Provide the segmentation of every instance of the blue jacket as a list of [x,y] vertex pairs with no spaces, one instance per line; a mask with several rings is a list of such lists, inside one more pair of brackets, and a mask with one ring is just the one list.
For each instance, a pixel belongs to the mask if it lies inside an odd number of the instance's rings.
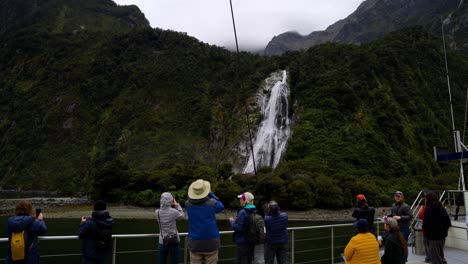
[[225,209],[219,198],[210,192],[208,196],[202,199],[190,199],[186,201],[185,208],[187,212],[189,225],[189,231],[188,235],[189,241],[188,246],[190,251],[201,252],[212,252],[217,250],[220,245],[220,237],[215,215]]
[[246,235],[247,235],[249,222],[249,216],[252,212],[256,210],[255,206],[251,204],[247,204],[246,206],[238,211],[237,217],[235,221],[230,222],[232,229],[233,227],[234,233],[234,242],[237,244],[243,244],[248,243]]
[[[8,238],[11,239],[12,232],[18,232],[24,230],[28,230],[28,237],[27,246],[30,248],[27,260],[22,263],[27,264],[33,264],[40,263],[40,257],[37,237],[46,233],[47,229],[45,222],[41,220],[38,220],[31,216],[27,215],[21,215],[17,216],[13,216],[8,219],[7,226],[7,230]],[[5,263],[12,263],[11,256],[10,247],[10,243],[8,243],[8,248]]]
[[82,245],[82,253],[84,258],[98,260],[105,259],[111,255],[112,249],[112,245],[111,243],[103,247],[97,247],[96,242],[98,234],[99,228],[100,228],[112,231],[112,226],[114,222],[112,218],[106,210],[92,212],[92,217],[88,217],[85,221],[81,221],[79,229],[79,238],[83,240]]
[[281,212],[277,214],[270,214],[266,215],[264,220],[266,232],[265,237],[265,244],[271,244],[269,245],[278,244],[284,244],[288,242],[288,234],[287,230],[288,224],[288,216],[285,212]]

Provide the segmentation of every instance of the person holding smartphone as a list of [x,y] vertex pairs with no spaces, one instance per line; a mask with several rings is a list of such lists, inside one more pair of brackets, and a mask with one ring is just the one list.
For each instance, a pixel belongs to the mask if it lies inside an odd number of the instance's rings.
[[40,257],[38,240],[38,236],[44,235],[47,231],[47,227],[44,221],[43,222],[44,217],[40,210],[36,210],[35,216],[33,210],[31,201],[23,200],[16,204],[15,212],[15,216],[8,218],[7,227],[7,232],[9,240],[7,254],[5,259],[5,263],[13,263],[12,254],[10,246],[10,241],[13,233],[22,232],[23,230],[27,232],[27,240],[24,244],[28,245],[27,253],[27,262],[23,263],[40,263]]
[[168,192],[164,192],[160,198],[160,208],[155,211],[157,221],[158,221],[160,231],[159,235],[158,246],[158,264],[167,263],[168,257],[171,259],[170,263],[175,264],[179,263],[180,255],[180,240],[176,223],[176,219],[177,220],[183,219],[184,213],[182,208],[172,195],[172,194]]
[[106,209],[107,205],[104,201],[99,200],[94,203],[92,215],[91,217],[82,216],[79,231],[79,238],[82,239],[82,264],[103,264],[108,262],[106,261],[110,258],[112,251],[112,228],[114,221]]

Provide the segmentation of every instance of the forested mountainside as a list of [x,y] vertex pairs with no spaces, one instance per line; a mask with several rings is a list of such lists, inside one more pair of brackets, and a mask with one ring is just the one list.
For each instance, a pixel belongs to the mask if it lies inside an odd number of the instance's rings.
[[[336,208],[351,206],[357,193],[365,193],[376,206],[390,201],[389,196],[396,188],[412,196],[421,189],[446,188],[457,185],[457,170],[454,165],[434,163],[432,156],[432,146],[453,146],[441,39],[428,33],[422,28],[412,28],[396,32],[366,45],[324,44],[302,51],[271,58],[242,53],[239,66],[235,54],[224,49],[208,45],[182,33],[150,28],[137,7],[118,7],[110,1],[90,1],[85,5],[71,5],[74,1],[56,0],[36,1],[6,1],[14,7],[34,3],[48,3],[36,6],[34,19],[19,28],[14,25],[2,26],[0,57],[0,184],[3,188],[52,190],[70,192],[83,191],[96,198],[148,206],[157,205],[161,191],[172,191],[181,202],[185,199],[188,184],[199,177],[210,180],[215,191],[226,204],[236,200],[235,195],[244,190],[253,191],[258,199],[275,199],[288,202],[288,207],[299,209],[314,207]],[[257,175],[233,174],[233,168],[239,168],[243,163],[240,146],[245,146],[248,138],[246,111],[250,114],[250,126],[257,127],[259,119],[254,97],[264,79],[277,69],[286,69],[289,75],[293,116],[295,123],[287,150],[278,168],[260,168]],[[458,52],[448,52],[457,127],[463,126],[464,101],[468,64]],[[92,30],[92,23],[76,31],[73,26],[61,31],[48,30],[59,21],[65,25],[81,25],[80,17],[92,17],[101,29]],[[139,23],[124,23],[118,31],[114,24],[129,20],[122,13],[138,19]],[[77,16],[48,11],[63,10],[65,6],[83,15]],[[100,15],[111,24],[97,23]],[[0,12],[4,15],[6,6],[2,5]]]
[[466,52],[468,34],[466,31],[468,24],[468,4],[461,0],[366,0],[349,16],[329,26],[326,30],[313,32],[306,36],[302,36],[296,32],[287,32],[274,37],[267,45],[264,52],[267,55],[278,55],[288,51],[306,49],[313,46],[327,42],[331,42],[351,44],[361,44],[368,43],[393,31],[399,30],[408,27],[419,25],[425,27],[425,29],[436,34],[441,34],[442,19],[444,19],[452,13],[452,20],[446,24],[446,33],[451,37],[450,41],[453,47]]

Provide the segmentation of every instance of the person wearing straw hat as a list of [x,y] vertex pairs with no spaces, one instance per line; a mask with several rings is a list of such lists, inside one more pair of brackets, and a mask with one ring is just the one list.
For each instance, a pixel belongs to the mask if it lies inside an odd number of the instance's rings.
[[188,199],[185,204],[185,208],[187,212],[189,225],[188,240],[188,246],[190,253],[190,263],[197,264],[202,264],[203,257],[205,260],[206,264],[215,264],[218,260],[218,250],[220,246],[220,236],[216,220],[216,214],[224,210],[224,206],[220,200],[211,191],[211,187],[210,182],[199,179],[194,182],[189,186],[188,193]]

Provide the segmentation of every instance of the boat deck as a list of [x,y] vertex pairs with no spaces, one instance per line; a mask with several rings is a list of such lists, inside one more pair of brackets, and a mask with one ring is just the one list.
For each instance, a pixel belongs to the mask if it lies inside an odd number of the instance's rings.
[[[444,251],[446,259],[448,264],[464,264],[468,263],[468,252],[458,249],[453,248],[445,247]],[[425,257],[424,255],[417,255],[413,253],[411,246],[409,249],[408,264],[420,264],[424,263]]]

